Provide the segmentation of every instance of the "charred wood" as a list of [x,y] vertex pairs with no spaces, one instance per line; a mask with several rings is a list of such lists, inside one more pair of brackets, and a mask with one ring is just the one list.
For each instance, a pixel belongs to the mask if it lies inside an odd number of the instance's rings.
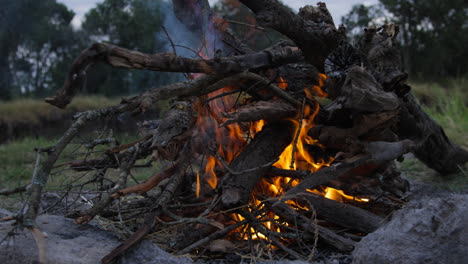
[[383,224],[384,220],[383,218],[358,207],[357,207],[336,201],[311,193],[302,193],[298,195],[299,200],[304,199],[313,206],[313,209],[317,211],[318,216],[323,218],[332,223],[345,227],[366,233],[370,233],[374,231]]
[[[266,125],[255,137],[252,141],[229,165],[232,170],[237,171],[262,167],[264,165],[276,160],[289,143],[291,142],[293,133],[291,124],[288,122],[274,122]],[[247,203],[252,190],[264,174],[269,168],[265,167],[260,169],[239,175],[225,174],[226,179],[222,186],[222,194],[221,198],[224,205],[229,208],[237,205],[240,203]]]

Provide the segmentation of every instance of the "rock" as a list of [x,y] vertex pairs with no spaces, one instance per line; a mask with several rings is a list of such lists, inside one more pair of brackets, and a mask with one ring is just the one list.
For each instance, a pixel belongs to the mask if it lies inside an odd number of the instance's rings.
[[[82,264],[100,263],[100,259],[107,254],[120,243],[117,238],[109,233],[91,225],[75,225],[71,219],[67,219],[62,216],[46,215],[42,215],[38,217],[37,222],[43,232],[47,233],[47,256],[50,264],[60,264],[65,263]],[[0,246],[0,263],[7,264],[35,263],[37,260],[37,248],[33,239],[29,232],[16,230],[17,235],[4,241]],[[175,257],[161,249],[149,241],[144,241],[137,246],[120,259],[118,263],[123,264],[143,263],[152,264],[163,264],[193,263],[189,258],[181,258]],[[12,230],[11,221],[6,223],[0,223],[0,241]]]
[[370,263],[389,264],[417,264],[421,263],[428,264],[436,264],[466,263],[467,259],[466,254],[468,250],[468,194],[439,194],[441,197],[423,197],[408,203],[405,207],[394,214],[391,220],[376,231],[366,236],[357,245],[353,253],[353,264],[366,264]]

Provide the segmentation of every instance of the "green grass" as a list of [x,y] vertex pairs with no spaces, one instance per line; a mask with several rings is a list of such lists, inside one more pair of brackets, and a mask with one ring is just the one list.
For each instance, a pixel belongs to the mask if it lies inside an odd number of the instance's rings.
[[60,119],[60,117],[72,113],[93,109],[101,108],[118,104],[120,99],[112,99],[101,96],[77,96],[65,110],[59,109],[40,100],[30,99],[20,99],[4,102],[0,102],[0,122],[7,123],[11,123],[20,122],[24,123],[37,124],[43,120]]

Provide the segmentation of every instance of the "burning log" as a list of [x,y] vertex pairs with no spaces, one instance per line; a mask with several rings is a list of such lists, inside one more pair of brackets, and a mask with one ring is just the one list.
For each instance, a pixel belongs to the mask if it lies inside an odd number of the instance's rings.
[[276,100],[272,101],[263,101],[255,102],[251,104],[241,107],[235,112],[226,113],[225,116],[228,119],[220,126],[225,126],[233,123],[242,122],[249,122],[261,120],[265,120],[267,121],[272,120],[292,118],[296,113],[296,109],[292,106],[286,102],[281,100]]
[[329,199],[323,197],[312,193],[302,193],[298,195],[299,199],[303,199],[308,203],[310,203],[317,212],[318,215],[324,218],[328,221],[337,225],[360,231],[366,233],[370,233],[374,231],[383,224],[384,220],[383,218],[369,212],[358,207],[352,206]]
[[291,127],[287,122],[281,122],[279,123],[272,123],[265,126],[260,133],[257,134],[252,142],[247,146],[243,152],[233,160],[229,166],[231,170],[239,172],[246,169],[259,169],[245,173],[241,173],[235,176],[231,173],[226,175],[226,180],[223,185],[222,190],[223,190],[222,199],[223,204],[229,207],[232,207],[241,203],[247,203],[252,190],[268,169],[261,166],[263,165],[274,162],[292,140]]
[[[219,52],[198,59],[181,57],[174,53],[147,54],[103,43],[96,43],[81,53],[74,62],[62,89],[45,101],[64,109],[78,91],[92,65],[100,62],[121,68],[206,74],[202,76],[193,75],[191,80],[152,89],[138,96],[123,100],[121,104],[112,108],[82,114],[55,147],[48,150],[50,156],[34,174],[28,210],[24,217],[26,227],[33,228],[40,201],[40,195],[54,164],[65,147],[76,136],[87,121],[128,112],[138,113],[145,111],[161,100],[177,98],[163,119],[141,140],[113,147],[100,156],[62,164],[78,171],[98,171],[95,177],[81,185],[102,181],[108,169],[120,168],[118,179],[107,179],[112,184],[96,197],[92,208],[73,214],[78,223],[85,223],[107,210],[121,219],[132,219],[147,211],[144,223],[134,228],[136,232],[102,260],[104,264],[111,262],[154,229],[162,231],[167,224],[187,224],[180,228],[174,228],[175,237],[185,237],[183,242],[171,243],[168,247],[182,254],[189,253],[215,239],[228,238],[248,243],[252,253],[254,243],[263,244],[266,251],[272,252],[271,244],[294,258],[303,258],[315,251],[298,246],[318,239],[340,251],[352,251],[354,243],[332,227],[337,227],[358,232],[347,236],[357,238],[359,234],[373,232],[394,207],[385,205],[382,200],[400,203],[408,184],[395,169],[394,160],[409,152],[441,173],[453,172],[468,160],[468,152],[452,144],[443,131],[418,105],[406,83],[407,74],[401,71],[399,54],[392,44],[399,30],[395,25],[367,29],[359,49],[346,42],[344,27],[337,29],[324,3],[319,3],[317,7],[306,6],[296,15],[277,0],[240,0],[254,12],[260,25],[272,28],[292,39],[255,53],[221,25],[205,25],[194,21],[214,22],[207,1],[178,0],[173,2],[176,14],[187,27],[206,32],[206,28],[212,26],[235,55],[221,56]],[[127,187],[127,182],[137,161],[152,154],[152,159],[173,163],[143,182]],[[122,210],[121,205],[130,194],[146,195],[139,205]],[[172,210],[167,207],[182,204],[202,204],[206,206],[192,210]],[[388,209],[370,211],[371,205],[384,204]],[[308,218],[313,214],[326,221],[319,223]],[[328,97],[330,103],[322,102],[319,97]],[[209,45],[205,39],[200,39],[202,45]],[[352,197],[364,194],[366,198]]]

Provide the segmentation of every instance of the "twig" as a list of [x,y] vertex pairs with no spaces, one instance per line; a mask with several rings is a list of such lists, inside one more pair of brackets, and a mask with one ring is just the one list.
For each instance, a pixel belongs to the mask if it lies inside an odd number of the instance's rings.
[[0,190],[0,195],[7,196],[27,191],[30,185],[31,184],[27,184],[13,189],[4,189]]
[[227,23],[228,22],[234,24],[236,24],[249,27],[254,28],[258,30],[263,31],[266,29],[260,26],[249,24],[237,21],[230,20],[224,19]]
[[140,151],[139,144],[134,147],[130,148],[125,159],[121,162],[120,167],[120,171],[118,181],[108,193],[103,194],[100,201],[95,204],[90,208],[80,214],[81,216],[74,221],[79,224],[83,224],[87,223],[104,210],[115,198],[111,195],[117,192],[121,189],[125,187],[130,170],[135,162],[139,152]]
[[[151,209],[149,209],[150,213],[146,216],[144,224],[134,233],[130,237],[115,248],[107,255],[102,259],[102,264],[110,263],[118,257],[126,252],[130,248],[140,241],[155,227],[156,223],[156,218],[161,212],[161,208],[166,205],[167,205],[182,181],[185,174],[185,171],[189,164],[192,155],[188,154],[187,155],[183,155],[179,158],[178,163],[177,169],[171,177],[169,182],[164,190],[158,198]],[[191,153],[190,142],[187,142],[181,152],[184,153]]]
[[243,217],[247,220],[248,220],[249,224],[253,227],[259,232],[263,234],[268,237],[269,240],[274,244],[290,255],[294,257],[299,260],[303,260],[306,258],[300,254],[293,250],[288,248],[283,244],[275,238],[271,236],[271,231],[269,230],[264,226],[259,223],[257,218],[251,213],[246,211],[247,210],[242,210],[241,213]]
[[247,220],[244,220],[232,225],[231,225],[208,236],[202,239],[179,251],[177,254],[180,255],[186,254],[190,252],[194,249],[211,241],[225,236],[226,235],[230,232],[241,226],[245,224],[247,224]]
[[294,169],[295,157],[295,155],[297,151],[297,145],[298,141],[302,128],[302,122],[304,118],[305,103],[305,99],[304,97],[302,104],[299,121],[299,125],[294,138],[293,142],[293,149],[291,155],[291,159],[290,168],[293,169]]
[[47,263],[46,244],[45,237],[43,233],[40,229],[36,227],[31,227],[33,228],[29,228],[33,236],[37,246],[38,250],[38,258],[39,264],[45,264]]
[[272,166],[277,160],[275,160],[266,164],[253,168],[240,171],[235,171],[231,169],[227,163],[219,154],[220,153],[216,153],[215,155],[218,160],[222,163],[223,167],[225,167],[228,172],[233,175],[239,175],[247,173],[255,172]]
[[[35,226],[35,220],[39,209],[42,191],[43,188],[47,183],[49,175],[55,163],[65,148],[80,131],[83,126],[89,122],[105,116],[112,115],[123,108],[119,107],[112,107],[84,112],[77,115],[77,119],[53,147],[48,149],[48,157],[34,173],[32,179],[29,199],[27,203],[26,211],[23,215],[23,224],[27,227],[31,228]],[[39,163],[39,158],[37,158],[35,163]],[[40,151],[44,152],[45,150]]]

